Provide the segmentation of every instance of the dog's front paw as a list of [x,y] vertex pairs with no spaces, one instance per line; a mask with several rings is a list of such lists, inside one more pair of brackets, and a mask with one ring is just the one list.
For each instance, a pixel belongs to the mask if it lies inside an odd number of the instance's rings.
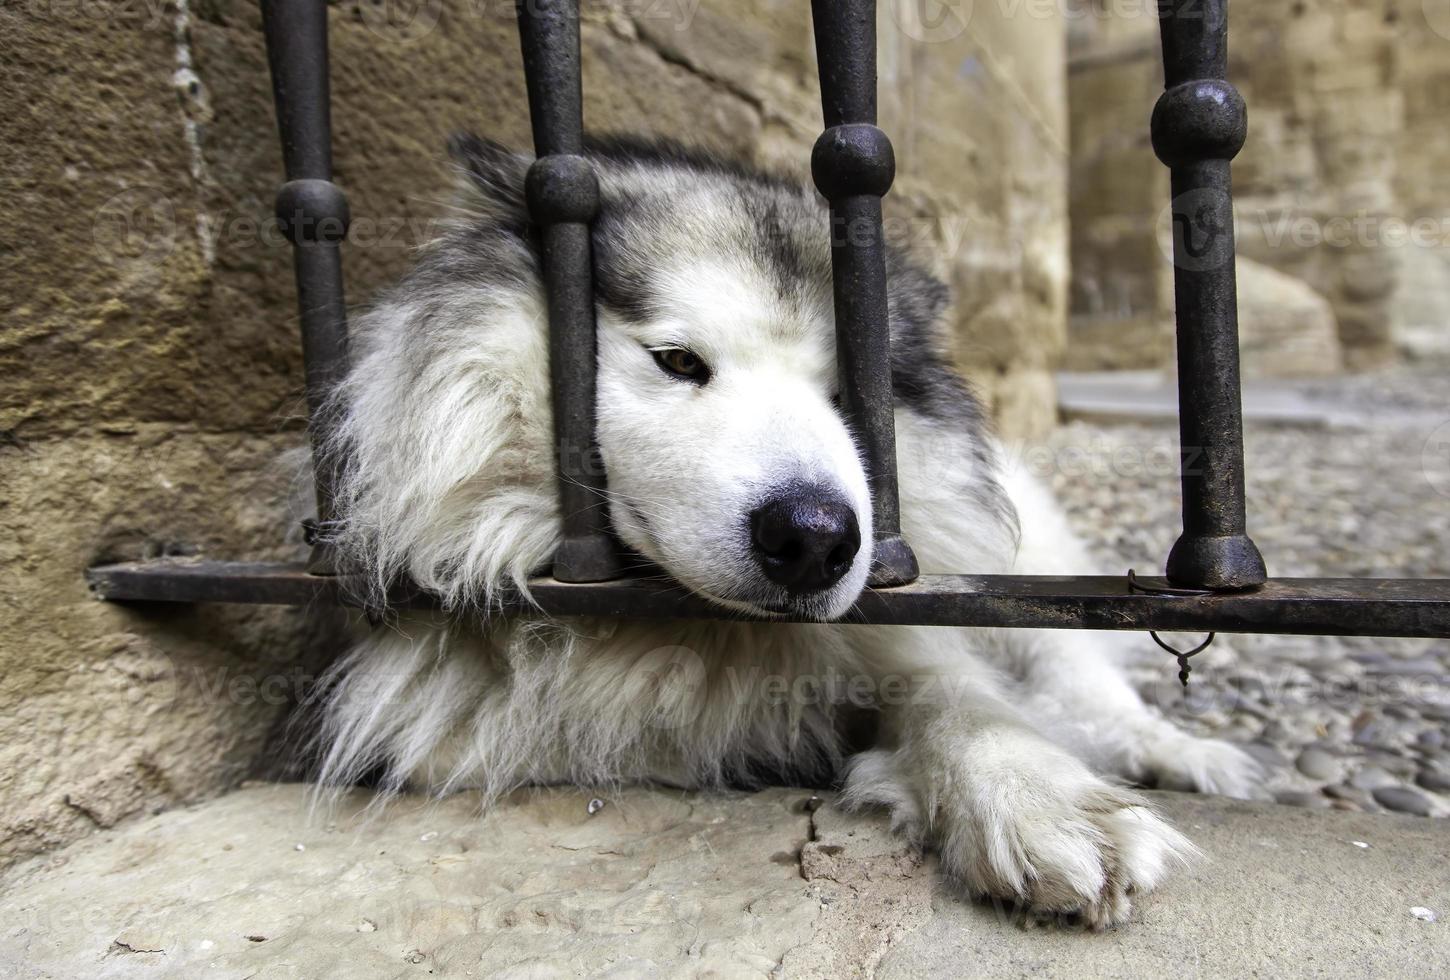
[[1267,774],[1261,764],[1237,746],[1221,740],[1194,736],[1186,733],[1167,721],[1155,720],[1153,724],[1136,731],[1133,736],[1141,752],[1135,762],[1127,767],[1124,775],[1131,780],[1157,788],[1214,794],[1243,799],[1266,798],[1263,785]]
[[1077,760],[1040,745],[1038,753],[1053,753],[1013,772],[1000,772],[992,779],[971,778],[938,812],[937,840],[945,867],[975,893],[1024,903],[1034,914],[1075,915],[1097,930],[1124,922],[1132,909],[1130,895],[1150,891],[1177,866],[1186,865],[1199,851],[1181,834],[1161,819],[1139,796],[1110,785],[1088,772]]

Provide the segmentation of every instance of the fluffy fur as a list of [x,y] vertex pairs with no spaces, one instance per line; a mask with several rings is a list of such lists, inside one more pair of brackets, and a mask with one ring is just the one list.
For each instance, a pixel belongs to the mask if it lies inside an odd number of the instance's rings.
[[[763,615],[788,608],[822,623],[577,621],[489,614],[496,601],[546,565],[559,537],[544,312],[537,246],[521,193],[528,159],[471,136],[453,141],[464,190],[455,220],[402,283],[357,325],[354,368],[334,399],[342,524],[335,540],[375,601],[404,577],[443,597],[444,613],[391,617],[333,669],[324,704],[321,782],[341,786],[378,773],[385,789],[480,790],[487,801],[523,783],[613,784],[644,779],[691,787],[750,782],[767,773],[819,780],[842,776],[845,805],[887,807],[897,828],[940,851],[946,871],[971,890],[1108,925],[1128,916],[1130,892],[1149,890],[1195,850],[1117,780],[1246,794],[1254,764],[1229,745],[1185,736],[1144,705],[1113,662],[1113,640],[1103,634],[832,625],[862,589],[870,564],[870,500],[863,465],[835,404],[835,356],[826,209],[809,188],[672,146],[617,140],[592,145],[604,206],[593,231],[599,327],[599,434],[616,534],[675,581],[724,605]],[[936,333],[947,290],[908,257],[892,251],[888,266],[903,527],[925,571],[1068,573],[1086,569],[1085,556],[1048,493],[1004,466],[975,400],[939,354]],[[762,578],[752,558],[745,514],[780,487],[804,481],[828,487],[854,508],[865,542],[841,581],[816,595],[789,595]],[[711,366],[708,384],[667,376],[650,351],[686,347]],[[853,755],[845,734],[863,711],[877,722],[875,743]]]

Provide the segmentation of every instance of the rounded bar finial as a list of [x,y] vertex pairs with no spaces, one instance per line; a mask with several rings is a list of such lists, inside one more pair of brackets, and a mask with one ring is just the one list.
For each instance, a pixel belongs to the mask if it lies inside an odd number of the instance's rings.
[[543,224],[572,222],[586,224],[596,218],[600,205],[600,192],[597,176],[591,163],[583,156],[568,154],[554,154],[537,159],[530,167],[526,176],[525,191],[531,217]]
[[345,195],[338,186],[328,179],[306,178],[288,181],[279,188],[275,204],[275,215],[284,234],[292,244],[317,242],[338,243],[345,239],[350,222],[350,208]]
[[1155,106],[1151,122],[1152,144],[1157,157],[1169,168],[1208,159],[1232,160],[1243,147],[1247,136],[1247,109],[1243,99],[1235,87],[1223,79],[1201,79],[1179,85],[1165,91]]
[[894,152],[888,136],[876,126],[864,122],[833,126],[825,130],[814,145],[811,161],[813,179],[821,193],[830,200],[857,194],[884,197],[892,185],[895,174]]

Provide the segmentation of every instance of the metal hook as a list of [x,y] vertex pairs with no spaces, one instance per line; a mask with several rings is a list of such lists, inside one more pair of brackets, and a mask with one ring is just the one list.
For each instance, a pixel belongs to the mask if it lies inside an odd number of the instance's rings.
[[1156,595],[1194,597],[1207,596],[1216,594],[1214,590],[1206,589],[1178,588],[1166,586],[1151,586],[1140,583],[1136,577],[1135,570],[1130,569],[1127,576],[1129,591]]
[[[1155,630],[1148,633],[1156,644],[1175,658],[1180,669],[1178,677],[1185,691],[1188,686],[1191,669],[1189,659],[1206,649],[1215,641],[1216,633],[1211,631],[1202,643],[1188,651],[1180,651],[1163,640]],[[1196,597],[1214,594],[1211,590],[1188,589],[1142,585],[1136,578],[1135,571],[1130,569],[1127,576],[1129,591],[1155,595]]]
[[1209,647],[1214,641],[1216,633],[1210,632],[1202,643],[1188,651],[1180,651],[1173,647],[1158,636],[1156,632],[1150,630],[1150,636],[1160,647],[1175,657],[1180,669],[1178,677],[1184,689],[1187,690],[1191,669],[1189,659]]

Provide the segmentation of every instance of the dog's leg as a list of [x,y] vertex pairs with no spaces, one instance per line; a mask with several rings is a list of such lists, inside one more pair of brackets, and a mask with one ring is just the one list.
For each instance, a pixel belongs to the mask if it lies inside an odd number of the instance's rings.
[[1083,631],[993,630],[984,647],[1001,669],[1013,676],[1017,687],[1015,702],[1060,744],[1069,746],[1096,769],[1139,784],[1247,798],[1254,796],[1263,776],[1260,765],[1240,749],[1224,741],[1187,734],[1144,702],[1119,666],[1120,658],[1112,646],[1121,639]]
[[1162,820],[1139,797],[1098,777],[1079,759],[1038,732],[999,693],[991,673],[959,651],[952,669],[911,670],[909,695],[898,704],[884,704],[880,746],[852,758],[842,796],[846,806],[882,805],[889,808],[894,826],[939,850],[945,870],[973,892],[1025,903],[1035,913],[1076,913],[1097,929],[1123,921],[1130,911],[1130,893],[1145,893],[1196,853],[1192,844]]
[[[1226,742],[1188,735],[1142,701],[1120,666],[1131,638],[1125,634],[1048,630],[986,630],[982,653],[1020,684],[1015,699],[1032,718],[1100,770],[1137,783],[1246,798],[1252,796],[1263,776],[1260,767],[1250,756]],[[1019,470],[1005,480],[1021,518],[1021,540],[1014,571],[1025,574],[1064,575],[1085,573],[1094,563],[1048,490]]]

